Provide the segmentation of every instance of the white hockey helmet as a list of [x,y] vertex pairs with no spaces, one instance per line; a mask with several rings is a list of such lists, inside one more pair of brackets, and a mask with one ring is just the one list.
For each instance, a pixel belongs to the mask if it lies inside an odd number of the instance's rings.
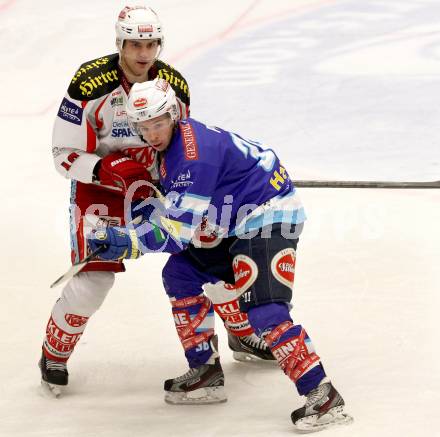
[[175,92],[169,83],[165,79],[157,78],[153,80],[141,83],[134,83],[128,97],[126,108],[127,115],[130,126],[135,132],[139,134],[137,123],[156,118],[164,114],[168,113],[173,121],[178,120],[179,116],[178,106]]
[[150,7],[144,6],[126,6],[119,14],[118,19],[115,25],[116,35],[116,43],[118,50],[122,49],[124,40],[130,39],[133,40],[143,39],[152,40],[160,40],[161,49],[163,48],[164,38],[162,31],[162,25],[156,13]]

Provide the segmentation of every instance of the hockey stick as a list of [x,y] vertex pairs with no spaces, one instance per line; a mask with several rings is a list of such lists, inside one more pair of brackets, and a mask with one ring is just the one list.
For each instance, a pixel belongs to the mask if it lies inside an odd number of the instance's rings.
[[298,180],[293,182],[296,187],[311,188],[373,188],[396,189],[431,189],[440,188],[440,181],[414,182],[401,182],[379,181],[359,181],[315,180]]
[[62,275],[50,285],[50,288],[53,288],[70,279],[82,270],[86,265],[90,261],[98,255],[102,251],[105,246],[102,246],[97,249],[88,255],[82,260],[72,265],[69,270]]

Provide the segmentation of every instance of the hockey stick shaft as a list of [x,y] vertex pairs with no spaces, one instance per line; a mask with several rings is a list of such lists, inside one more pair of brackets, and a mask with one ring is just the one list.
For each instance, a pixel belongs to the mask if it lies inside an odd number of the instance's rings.
[[69,270],[62,275],[50,285],[50,288],[53,288],[65,282],[70,279],[78,273],[93,259],[103,250],[104,246],[97,249],[88,255],[81,261],[72,265]]
[[440,189],[440,181],[432,181],[422,182],[418,181],[414,182],[406,181],[395,182],[387,181],[349,181],[327,180],[298,180],[293,182],[296,187],[311,188],[372,188],[395,189]]

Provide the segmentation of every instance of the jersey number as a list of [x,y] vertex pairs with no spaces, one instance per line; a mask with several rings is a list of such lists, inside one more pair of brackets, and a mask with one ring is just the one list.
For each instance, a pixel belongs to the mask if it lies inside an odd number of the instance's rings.
[[262,167],[266,172],[270,172],[273,168],[276,158],[274,152],[270,150],[260,150],[261,143],[254,141],[244,139],[234,133],[230,133],[232,139],[234,143],[237,147],[247,158],[248,154],[254,159],[258,160],[258,165]]

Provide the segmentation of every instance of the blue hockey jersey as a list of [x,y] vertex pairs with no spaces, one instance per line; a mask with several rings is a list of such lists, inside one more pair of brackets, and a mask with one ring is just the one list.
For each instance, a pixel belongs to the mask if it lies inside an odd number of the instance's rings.
[[305,219],[305,214],[289,175],[273,151],[262,147],[260,143],[245,139],[238,135],[219,128],[205,125],[193,119],[179,122],[170,144],[160,158],[160,183],[165,207],[160,213],[162,220],[157,216],[151,220],[163,229],[165,221],[172,226],[166,229],[172,235],[174,242],[170,240],[170,244],[165,244],[161,251],[176,252],[176,243],[183,250],[194,238],[201,227],[220,238],[228,236],[241,236],[272,223],[302,223]]

